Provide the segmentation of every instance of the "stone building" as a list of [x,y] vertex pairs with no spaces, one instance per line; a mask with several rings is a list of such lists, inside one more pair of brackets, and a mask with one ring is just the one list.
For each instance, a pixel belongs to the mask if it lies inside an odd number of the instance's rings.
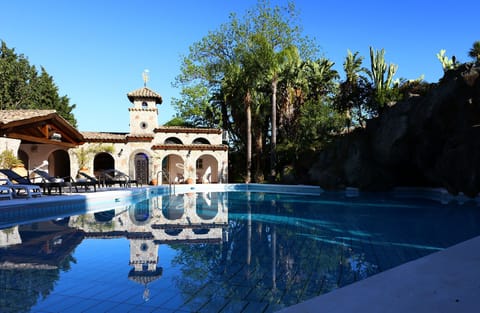
[[226,183],[228,179],[228,147],[222,140],[222,130],[207,128],[166,127],[158,125],[158,105],[162,104],[162,96],[145,86],[126,95],[132,104],[128,109],[130,117],[130,129],[129,133],[95,132],[80,132],[52,110],[1,110],[0,115],[0,150],[9,149],[16,151],[28,170],[42,166],[53,176],[63,177],[68,176],[74,177],[80,169],[96,176],[104,170],[115,169],[125,173],[142,184],[155,183]]

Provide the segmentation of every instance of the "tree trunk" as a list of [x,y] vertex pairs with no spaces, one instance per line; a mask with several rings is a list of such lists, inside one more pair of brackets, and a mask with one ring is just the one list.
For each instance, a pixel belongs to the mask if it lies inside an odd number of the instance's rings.
[[[253,144],[254,144],[253,155],[254,165],[253,170],[254,174],[253,179],[254,182],[259,183],[264,182],[265,178],[265,157],[263,152],[264,142],[264,133],[262,127],[259,127],[252,130],[252,134],[255,138]],[[261,125],[261,122],[257,121],[253,121],[255,125]]]
[[246,121],[247,140],[246,147],[246,172],[245,183],[250,183],[251,179],[251,175],[252,155],[252,140],[251,117],[251,100],[250,93],[248,90],[245,99]]
[[270,181],[273,182],[275,181],[276,173],[276,141],[277,143],[276,137],[277,129],[276,114],[277,116],[276,109],[276,101],[277,85],[277,81],[275,78],[272,82],[272,96],[271,131],[271,141],[270,164]]

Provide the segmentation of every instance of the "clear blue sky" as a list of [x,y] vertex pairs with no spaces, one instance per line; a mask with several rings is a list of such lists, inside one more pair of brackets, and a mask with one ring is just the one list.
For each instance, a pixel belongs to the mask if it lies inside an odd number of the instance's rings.
[[[172,87],[172,82],[179,73],[181,56],[188,54],[189,46],[228,21],[229,13],[235,12],[242,16],[246,10],[255,6],[257,0],[178,0],[172,1],[150,0],[92,0],[70,1],[61,0],[23,1],[0,0],[0,40],[4,40],[8,46],[25,55],[34,66],[44,66],[53,77],[61,95],[67,95],[77,107],[74,111],[80,131],[112,131],[127,132],[129,120],[127,93],[143,86],[142,73],[144,69],[150,69],[149,87],[162,95],[164,103],[159,107],[159,123],[163,124],[172,118],[175,113],[170,104],[172,97],[178,97],[180,91]],[[474,41],[480,40],[478,20],[475,16],[480,10],[480,1],[469,0],[445,1],[380,1],[296,0],[296,5],[305,34],[315,39],[324,56],[336,63],[335,68],[342,73],[342,64],[348,49],[359,52],[365,59],[364,65],[368,66],[369,46],[386,51],[386,60],[399,66],[396,78],[416,79],[423,74],[427,82],[437,82],[442,75],[441,65],[435,55],[442,49],[446,49],[449,57],[453,55],[460,61],[469,61],[468,52]],[[271,4],[286,5],[286,1],[272,0]]]

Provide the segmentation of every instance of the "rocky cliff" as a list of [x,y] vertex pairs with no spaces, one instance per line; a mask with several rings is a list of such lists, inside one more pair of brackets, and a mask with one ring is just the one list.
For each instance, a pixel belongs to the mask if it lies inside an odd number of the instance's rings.
[[462,192],[469,196],[476,196],[480,190],[480,67],[472,64],[464,64],[454,70],[448,71],[433,90],[424,96],[413,96],[386,109],[381,116],[368,122],[366,127],[338,137],[330,147],[320,152],[309,171],[309,183],[317,184],[327,189],[336,189],[348,186],[357,187],[363,190],[387,190],[396,186],[412,186],[443,187],[453,194]]

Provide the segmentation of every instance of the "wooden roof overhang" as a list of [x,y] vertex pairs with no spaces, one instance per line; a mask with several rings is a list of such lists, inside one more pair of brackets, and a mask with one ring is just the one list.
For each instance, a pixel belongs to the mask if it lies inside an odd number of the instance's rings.
[[225,145],[217,145],[197,144],[193,145],[171,144],[163,144],[161,145],[155,145],[150,148],[153,150],[175,150],[179,151],[181,150],[202,151],[227,151],[229,146]]
[[51,144],[71,148],[75,147],[84,143],[84,138],[82,134],[67,121],[53,110],[2,110],[0,117],[0,135],[10,138],[19,139],[23,143],[46,144]]

